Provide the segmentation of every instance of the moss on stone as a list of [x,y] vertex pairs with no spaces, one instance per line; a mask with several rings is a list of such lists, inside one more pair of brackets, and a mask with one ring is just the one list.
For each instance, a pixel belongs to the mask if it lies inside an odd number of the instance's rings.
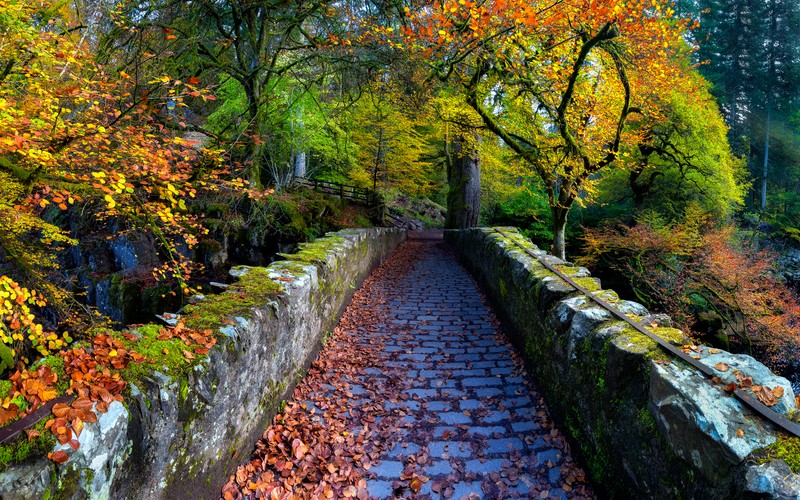
[[757,463],[760,464],[766,463],[774,459],[783,459],[794,473],[800,473],[800,438],[796,437],[780,437],[777,441],[758,453]]
[[596,292],[601,290],[601,288],[598,284],[596,278],[590,277],[583,277],[579,278],[572,278],[576,283],[590,292]]
[[64,359],[59,356],[51,355],[40,360],[35,364],[33,365],[32,369],[36,369],[42,366],[49,366],[54,374],[56,374],[58,378],[56,385],[56,389],[59,394],[64,394],[69,387],[70,380],[66,373]]
[[142,363],[131,363],[123,372],[123,378],[139,386],[140,381],[150,376],[156,370],[172,377],[184,374],[203,357],[197,356],[192,360],[187,360],[182,351],[190,350],[181,339],[158,340],[158,336],[161,329],[158,325],[146,325],[135,329],[141,337],[135,340],[129,340],[121,335],[116,338],[124,343],[126,348],[135,350],[144,356],[146,361]]
[[654,435],[658,435],[658,430],[656,421],[649,409],[647,407],[643,407],[637,411],[636,416],[637,421],[643,430],[650,434]]
[[266,268],[252,267],[242,276],[234,287],[220,294],[209,296],[203,302],[185,307],[186,325],[191,328],[202,330],[207,329],[218,329],[232,316],[250,317],[253,307],[262,306],[283,290],[283,285],[269,277],[269,272]]
[[29,442],[26,434],[22,433],[15,438],[12,442],[0,445],[0,471],[4,471],[11,465],[24,462],[31,457],[37,457],[46,455],[55,445],[56,441],[53,435],[49,430],[45,429],[47,419],[43,419],[33,426],[33,430],[39,431],[40,435]]
[[7,380],[0,380],[0,400],[3,400],[8,396],[12,386],[11,382]]
[[319,239],[312,243],[308,244],[301,244],[298,252],[290,255],[286,254],[279,254],[291,261],[307,263],[313,264],[326,262],[326,258],[336,246],[344,242],[344,238],[340,236],[329,236],[324,238]]

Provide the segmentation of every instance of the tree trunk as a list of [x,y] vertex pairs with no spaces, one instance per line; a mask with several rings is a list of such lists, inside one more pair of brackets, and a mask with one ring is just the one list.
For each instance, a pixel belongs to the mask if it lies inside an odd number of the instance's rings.
[[480,183],[480,159],[477,147],[479,136],[474,132],[472,139],[468,140],[460,133],[453,138],[451,146],[452,151],[447,154],[448,183],[449,187],[447,199],[447,214],[445,224],[446,229],[463,229],[477,226],[479,216],[481,188]]
[[771,98],[767,106],[767,119],[766,126],[765,149],[763,167],[761,197],[761,210],[765,212],[767,201],[767,182],[769,158],[771,118]]
[[298,178],[305,178],[307,173],[307,151],[300,151],[296,152],[295,156],[294,167],[294,176]]
[[768,52],[769,62],[766,86],[767,102],[767,111],[763,169],[762,175],[761,204],[761,210],[765,212],[767,203],[767,187],[771,125],[772,100],[773,96],[773,82],[775,81],[776,73],[775,39],[777,30],[777,15],[775,1],[773,0],[770,4],[770,9],[769,48]]
[[248,112],[250,119],[250,126],[248,127],[250,156],[251,163],[248,168],[248,179],[251,188],[259,189],[262,185],[261,180],[263,156],[262,140],[260,136],[262,131],[262,127],[260,103],[260,89],[253,77],[242,82],[248,102]]
[[553,220],[553,239],[551,253],[555,256],[563,260],[566,260],[565,247],[565,233],[567,221],[568,209],[560,207],[551,207],[551,209]]

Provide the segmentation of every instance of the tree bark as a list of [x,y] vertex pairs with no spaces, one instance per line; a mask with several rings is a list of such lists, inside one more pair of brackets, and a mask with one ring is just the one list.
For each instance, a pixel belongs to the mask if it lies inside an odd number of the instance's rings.
[[553,255],[563,260],[566,260],[565,247],[565,232],[567,223],[568,209],[560,207],[554,206],[551,209],[553,220],[553,240],[551,252]]
[[454,137],[447,153],[448,183],[449,187],[447,199],[447,214],[445,224],[446,229],[465,229],[477,226],[480,209],[480,159],[477,147],[479,136],[474,132],[471,140],[466,138],[460,133]]
[[766,210],[767,200],[767,188],[768,172],[769,158],[771,118],[771,97],[770,99],[767,108],[766,134],[765,139],[765,148],[762,177],[761,202],[760,204],[762,212]]
[[294,176],[298,178],[305,178],[307,173],[307,152],[303,150],[296,152],[295,156],[294,167]]

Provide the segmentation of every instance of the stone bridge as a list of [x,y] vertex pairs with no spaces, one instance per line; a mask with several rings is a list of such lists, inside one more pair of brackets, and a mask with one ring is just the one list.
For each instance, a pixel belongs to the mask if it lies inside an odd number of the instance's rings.
[[[342,230],[267,268],[238,268],[241,287],[224,293],[258,296],[258,290],[279,286],[279,293],[242,311],[204,305],[218,314],[220,343],[187,374],[155,373],[134,388],[125,405],[118,403],[82,432],[78,449],[63,466],[41,459],[14,466],[0,475],[1,498],[81,497],[104,498],[258,498],[411,497],[416,498],[733,497],[800,498],[800,481],[779,456],[790,440],[686,365],[667,356],[651,340],[597,306],[522,250],[526,247],[544,259],[544,254],[513,230],[479,229],[441,233],[411,233],[390,229]],[[745,372],[758,385],[785,388],[777,410],[788,415],[796,410],[791,385],[751,358],[696,346],[691,354],[710,367],[728,366],[719,379]],[[680,346],[686,341],[664,315],[651,315],[642,305],[621,299],[583,269],[546,256],[567,275],[644,324],[661,337]]]

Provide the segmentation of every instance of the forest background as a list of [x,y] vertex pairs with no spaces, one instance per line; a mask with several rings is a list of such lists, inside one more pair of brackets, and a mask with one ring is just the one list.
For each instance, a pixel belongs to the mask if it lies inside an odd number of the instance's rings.
[[800,384],[800,306],[800,5],[790,0],[603,0],[597,1],[439,0],[369,0],[69,1],[0,0],[0,349],[3,370],[23,369],[41,356],[57,352],[96,327],[151,320],[154,310],[175,309],[231,265],[267,263],[292,245],[336,228],[371,224],[369,212],[293,187],[295,178],[314,178],[374,189],[396,213],[450,226],[515,225],[542,247],[591,267],[611,287],[669,315],[697,340],[753,354]]

